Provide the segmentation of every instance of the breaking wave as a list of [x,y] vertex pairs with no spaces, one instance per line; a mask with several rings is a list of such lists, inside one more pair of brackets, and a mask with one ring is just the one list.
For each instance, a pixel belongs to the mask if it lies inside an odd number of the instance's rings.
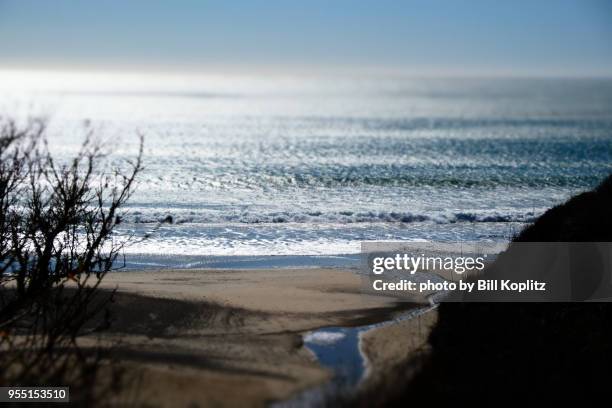
[[318,224],[387,223],[410,223],[431,222],[439,224],[470,223],[510,223],[514,222],[523,223],[531,222],[538,216],[540,212],[530,211],[520,213],[506,214],[495,211],[465,212],[453,212],[430,215],[407,212],[381,212],[369,211],[365,212],[351,211],[323,212],[319,211],[303,212],[275,212],[260,214],[248,212],[229,214],[199,214],[194,211],[177,215],[167,212],[157,212],[146,214],[136,211],[125,216],[125,221],[137,224],[142,224],[170,222],[174,224],[264,224],[299,223]]

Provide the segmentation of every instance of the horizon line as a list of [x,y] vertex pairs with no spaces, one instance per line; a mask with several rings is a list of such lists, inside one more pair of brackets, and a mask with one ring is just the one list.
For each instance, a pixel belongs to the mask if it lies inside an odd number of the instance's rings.
[[40,66],[28,64],[0,64],[0,73],[6,72],[26,74],[37,74],[114,75],[125,75],[138,74],[168,76],[197,76],[201,75],[222,76],[270,76],[287,77],[296,76],[300,77],[315,76],[367,76],[374,77],[379,76],[393,78],[436,79],[573,79],[612,79],[612,70],[603,69],[594,71],[581,71],[573,70],[546,72],[548,70],[538,69],[525,70],[492,68],[493,69],[448,69],[401,66],[356,65],[324,64],[311,65],[303,64],[265,64],[251,65],[247,68],[238,64],[174,65],[158,65],[114,64],[110,65],[90,64],[50,65]]

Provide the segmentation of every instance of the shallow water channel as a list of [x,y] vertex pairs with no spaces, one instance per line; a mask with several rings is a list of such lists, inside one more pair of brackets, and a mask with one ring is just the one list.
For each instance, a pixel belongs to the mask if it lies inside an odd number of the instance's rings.
[[321,365],[330,369],[333,374],[332,379],[327,383],[305,391],[289,400],[275,403],[271,406],[278,407],[320,406],[325,404],[326,400],[332,399],[336,394],[342,394],[353,391],[366,376],[366,359],[360,348],[360,334],[369,330],[418,316],[436,307],[435,305],[412,309],[393,319],[378,323],[352,327],[326,327],[309,332],[304,335],[304,343],[307,348],[312,351]]

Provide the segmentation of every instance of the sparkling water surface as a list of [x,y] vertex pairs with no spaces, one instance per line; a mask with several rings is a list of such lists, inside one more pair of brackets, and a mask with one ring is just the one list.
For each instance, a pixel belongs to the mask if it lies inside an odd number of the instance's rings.
[[49,119],[49,141],[55,153],[64,158],[74,154],[87,126],[112,145],[116,161],[136,152],[138,131],[145,135],[145,167],[121,228],[120,234],[142,234],[170,214],[175,224],[162,226],[150,239],[127,247],[128,253],[185,256],[326,255],[357,253],[363,240],[506,240],[545,210],[580,191],[591,188],[612,171],[612,80],[522,79],[429,79],[369,77],[185,76],[113,75],[94,78],[86,76],[68,77],[68,81],[24,81],[24,87],[5,76],[0,104],[6,115],[45,114]]

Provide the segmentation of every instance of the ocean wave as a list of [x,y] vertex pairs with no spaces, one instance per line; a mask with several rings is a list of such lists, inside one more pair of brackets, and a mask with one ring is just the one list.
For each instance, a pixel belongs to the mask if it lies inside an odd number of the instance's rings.
[[194,211],[184,214],[173,215],[172,213],[164,212],[144,214],[140,212],[134,212],[124,217],[125,222],[137,224],[168,223],[169,219],[174,224],[272,224],[297,223],[320,224],[335,223],[339,224],[362,223],[408,223],[430,222],[441,224],[466,223],[509,223],[513,222],[524,223],[531,222],[538,216],[534,211],[530,211],[507,214],[494,211],[436,213],[428,215],[405,212],[346,211],[345,210],[332,212],[311,211],[305,212],[275,212],[259,214],[248,212],[225,214],[198,213]]
[[[284,189],[398,187],[396,188],[487,189],[504,187],[513,188],[582,188],[596,185],[612,170],[609,153],[593,153],[589,162],[581,164],[572,163],[572,156],[568,156],[567,160],[554,163],[513,163],[510,153],[492,157],[475,157],[464,162],[459,156],[454,158],[458,163],[452,165],[441,155],[430,163],[352,163],[348,152],[343,152],[347,155],[344,163],[334,161],[283,163],[284,158],[277,162],[270,158],[268,163],[260,163],[261,157],[254,157],[251,163],[227,163],[212,161],[208,163],[194,163],[192,167],[180,174],[170,172],[162,166],[169,163],[152,163],[152,170],[141,182],[141,188],[146,191],[163,193],[169,191],[227,191],[233,189],[244,189],[256,191],[280,191]],[[369,154],[365,147],[361,153],[352,152],[353,157]],[[389,151],[388,161],[399,149],[394,152]],[[585,158],[575,157],[576,162]],[[411,160],[427,159],[415,157]],[[180,176],[182,181],[175,181]],[[600,151],[606,152],[603,146]]]

